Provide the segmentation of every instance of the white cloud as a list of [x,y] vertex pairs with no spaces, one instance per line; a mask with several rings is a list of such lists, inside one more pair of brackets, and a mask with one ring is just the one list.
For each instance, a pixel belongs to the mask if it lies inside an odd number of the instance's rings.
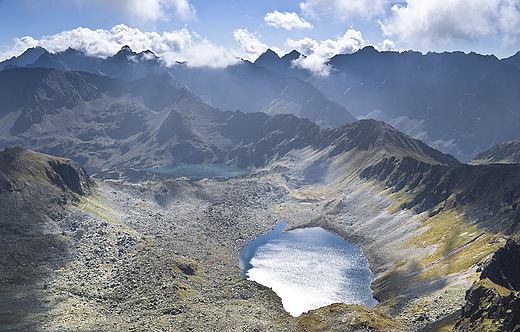
[[168,20],[170,15],[173,13],[176,17],[186,21],[195,18],[196,14],[194,7],[190,4],[188,0],[79,0],[83,3],[86,3],[90,1],[94,1],[103,5],[107,5],[120,10],[131,17],[133,21],[142,22],[147,22],[161,20]]
[[339,36],[336,40],[327,39],[327,40],[318,42],[309,38],[305,38],[297,41],[290,39],[286,40],[286,45],[289,47],[297,50],[305,56],[294,61],[293,65],[310,70],[314,74],[326,76],[330,73],[330,68],[326,63],[326,61],[335,55],[339,54],[354,53],[363,47],[365,45],[361,32],[350,29],[343,36]]
[[388,39],[385,39],[383,42],[378,45],[378,49],[381,51],[392,51],[396,50],[395,43],[392,41]]
[[427,47],[443,45],[459,40],[475,40],[482,37],[491,36],[502,41],[506,46],[516,41],[516,37],[520,32],[520,11],[518,1],[514,0],[407,0],[406,5],[394,5],[392,9],[392,17],[380,23],[383,33],[388,36],[395,36],[401,41],[413,47]]
[[69,47],[85,52],[88,56],[105,57],[112,56],[120,50],[122,46],[127,45],[135,52],[150,50],[163,60],[166,65],[172,65],[178,61],[186,61],[189,66],[200,66],[223,67],[238,61],[232,52],[220,47],[215,46],[195,33],[189,31],[185,28],[177,31],[167,32],[161,34],[154,32],[143,32],[138,29],[121,24],[116,26],[109,30],[98,29],[78,28],[50,36],[45,36],[38,40],[31,37],[16,38],[14,47],[7,52],[0,55],[2,59],[21,54],[29,47],[40,46],[53,53],[65,50]]
[[204,39],[202,42],[195,45],[187,49],[184,54],[188,60],[186,65],[193,67],[202,67],[206,66],[216,68],[223,68],[241,61],[239,58],[233,55],[225,48],[216,46]]
[[246,29],[238,29],[233,32],[234,38],[241,47],[242,51],[238,54],[243,58],[252,61],[256,60],[259,56],[269,48],[268,46],[260,41],[258,34],[251,33]]
[[313,28],[312,24],[299,17],[296,13],[288,13],[290,12],[281,13],[275,10],[273,13],[268,13],[264,18],[265,22],[270,26],[277,28],[283,28],[287,30],[290,30],[294,28],[302,30],[305,29],[311,29]]
[[316,19],[324,17],[331,16],[339,20],[346,20],[353,16],[361,16],[365,18],[371,18],[375,16],[384,14],[385,8],[386,0],[307,0],[300,3],[300,7],[304,16],[308,16]]

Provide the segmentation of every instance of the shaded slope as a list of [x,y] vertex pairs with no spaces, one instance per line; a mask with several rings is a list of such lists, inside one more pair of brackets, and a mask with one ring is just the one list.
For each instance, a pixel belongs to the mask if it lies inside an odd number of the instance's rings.
[[34,283],[42,282],[52,271],[67,263],[70,259],[69,255],[71,242],[62,232],[56,221],[63,219],[71,206],[78,204],[94,189],[95,185],[78,163],[68,160],[35,153],[18,147],[0,151],[0,203],[2,215],[0,219],[1,232],[0,237],[0,288],[3,300],[0,306],[0,326],[23,324],[16,329],[23,330],[34,328],[23,323],[27,316],[46,309],[46,305],[36,297]]
[[333,129],[322,128],[307,119],[300,119],[292,115],[276,115],[271,117],[262,113],[222,112],[207,105],[168,75],[150,75],[141,79],[129,82],[83,73],[37,68],[19,68],[0,72],[0,81],[7,91],[13,77],[17,78],[17,88],[20,92],[14,101],[7,103],[0,111],[4,115],[0,122],[2,146],[21,144],[39,151],[73,158],[89,168],[96,169],[112,167],[135,167],[171,164],[176,162],[199,163],[224,163],[247,167],[259,167],[293,150],[310,146],[316,149],[324,149],[334,145],[331,156],[353,149],[367,150],[372,147],[385,147],[391,155],[414,155],[416,159],[436,163],[455,163],[454,159],[444,155],[382,123],[371,121],[363,121]]
[[[520,125],[520,112],[518,108],[518,97],[520,69],[492,56],[486,56],[473,53],[467,54],[460,52],[429,53],[424,55],[418,52],[380,52],[369,46],[353,54],[336,55],[326,63],[332,68],[329,76],[318,76],[308,72],[306,77],[301,78],[301,71],[295,75],[312,84],[337,103],[345,107],[356,117],[370,117],[390,123],[398,129],[423,140],[443,152],[452,154],[462,161],[468,161],[480,152],[497,143],[519,138],[516,128]],[[292,70],[288,63],[274,57],[264,57],[258,63],[269,63],[268,68],[286,73]]]
[[209,104],[220,109],[233,111],[238,110],[248,113],[255,112],[264,112],[270,115],[279,114],[293,114],[299,117],[306,117],[324,127],[336,127],[355,120],[346,109],[331,100],[310,84],[293,77],[287,77],[251,63],[246,61],[239,64],[220,69],[210,68],[191,68],[182,63],[169,68],[170,72],[183,84]]

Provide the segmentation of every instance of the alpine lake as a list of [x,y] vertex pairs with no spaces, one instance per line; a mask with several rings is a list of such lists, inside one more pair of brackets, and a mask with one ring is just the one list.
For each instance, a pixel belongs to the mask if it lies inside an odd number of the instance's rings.
[[[305,312],[335,303],[358,304],[374,306],[378,303],[372,296],[370,284],[375,278],[360,248],[319,227],[296,229],[284,232],[287,224],[282,221],[271,231],[247,243],[240,252],[239,264],[242,277],[271,288],[281,299],[285,310],[295,317]],[[229,178],[248,174],[250,170],[218,164],[178,164],[176,165],[140,170],[190,178]]]

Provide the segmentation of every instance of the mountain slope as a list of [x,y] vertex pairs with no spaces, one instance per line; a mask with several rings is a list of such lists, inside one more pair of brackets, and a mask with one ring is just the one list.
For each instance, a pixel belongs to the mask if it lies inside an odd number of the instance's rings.
[[520,140],[514,140],[512,141],[504,142],[492,147],[489,149],[477,155],[471,162],[471,164],[480,164],[503,163],[511,164],[516,163],[520,163]]
[[[134,318],[147,307],[146,322],[160,316],[177,328],[183,321],[193,329],[205,327],[219,328],[223,305],[240,318],[236,326],[268,326],[275,323],[281,329],[298,324],[284,313],[272,292],[241,279],[237,271],[238,252],[243,245],[284,219],[290,228],[321,226],[362,247],[377,278],[372,285],[379,307],[417,329],[450,316],[462,307],[465,293],[484,269],[493,282],[505,286],[516,273],[501,273],[502,265],[490,261],[493,254],[520,234],[520,165],[465,165],[380,121],[363,120],[330,129],[292,115],[221,111],[207,105],[168,74],[147,76],[131,82],[92,74],[41,68],[16,68],[0,71],[1,97],[0,140],[5,145],[21,144],[42,151],[52,151],[78,160],[94,171],[103,169],[99,195],[65,194],[48,186],[50,181],[69,193],[80,188],[82,181],[67,181],[68,167],[35,167],[26,172],[29,185],[16,185],[29,191],[12,194],[12,175],[3,169],[1,188],[14,221],[29,220],[32,209],[19,209],[42,190],[47,191],[34,213],[58,234],[69,237],[79,261],[73,269],[65,257],[64,265],[68,272],[57,278],[49,291],[66,289],[66,307],[56,304],[53,314],[88,302],[105,303]],[[252,169],[253,175],[220,181],[176,179],[134,170],[139,168],[168,165],[176,162],[229,164]],[[101,304],[90,304],[91,317],[110,317],[110,322],[88,320],[90,329],[134,323],[122,322]],[[306,324],[315,319],[333,322],[333,306],[302,318]],[[12,158],[6,169],[22,169],[40,157]],[[83,204],[69,206],[75,217],[62,218],[74,197]],[[67,243],[57,242],[52,246],[66,255]],[[89,279],[91,274],[96,277],[84,287],[76,281]],[[486,312],[468,304],[468,313]],[[261,320],[243,307],[262,314]],[[172,278],[167,266],[177,266]],[[510,267],[520,271],[520,265],[511,262]],[[342,316],[353,309],[341,307]],[[52,321],[69,324],[56,316]],[[22,149],[7,150],[8,156]],[[71,315],[75,325],[81,319]],[[62,221],[52,225],[47,219]],[[172,290],[162,297],[162,289]],[[39,229],[31,224],[26,230]]]
[[[151,75],[141,79],[129,82],[88,74],[38,68],[20,68],[0,72],[0,80],[7,97],[8,86],[16,88],[19,92],[14,100],[5,104],[0,110],[3,116],[0,122],[2,147],[20,143],[39,151],[73,158],[89,168],[97,169],[110,167],[163,165],[177,162],[198,163],[208,162],[233,164],[245,167],[260,167],[273,158],[294,149],[310,145],[322,148],[335,143],[340,148],[352,148],[357,144],[370,144],[357,137],[356,143],[345,143],[346,133],[353,129],[348,125],[335,129],[322,129],[307,119],[299,119],[291,115],[278,115],[273,117],[260,113],[223,112],[208,106],[168,75]],[[427,148],[423,143],[412,143],[423,145],[414,148],[422,154]],[[388,137],[402,143],[403,138],[392,137]],[[13,85],[12,77],[17,77],[17,85]],[[378,136],[389,135],[387,130]],[[366,133],[376,138],[376,133]],[[374,130],[377,126],[366,129]]]
[[[100,166],[133,157],[132,152],[125,156],[132,148],[145,143],[170,110],[168,107],[175,107],[175,103],[192,94],[168,75],[147,77],[132,82],[128,82],[85,73],[65,72],[53,69],[37,68],[19,68],[0,72],[0,83],[6,97],[0,109],[1,146],[10,146],[21,143],[36,150],[60,156],[67,156],[75,159],[87,167]],[[18,91],[15,98],[7,97],[12,88]],[[202,104],[199,99],[193,98],[194,102]]]
[[[520,112],[518,108],[518,98],[520,70],[493,56],[485,56],[472,53],[453,52],[422,54],[418,52],[380,52],[369,46],[353,54],[337,55],[330,59],[326,64],[331,67],[330,76],[313,75],[309,71],[304,79],[339,104],[345,107],[356,117],[370,117],[390,123],[398,129],[423,140],[432,146],[446,153],[452,154],[462,161],[469,161],[477,154],[497,143],[517,139],[518,133],[516,129],[520,123]],[[287,63],[271,57],[269,68],[287,73]],[[298,77],[302,78],[300,71]]]
[[293,77],[287,77],[251,63],[244,60],[242,63],[221,69],[203,68],[191,68],[183,64],[179,64],[170,68],[170,72],[184,85],[210,105],[225,110],[239,110],[246,113],[257,112],[263,112],[270,115],[279,114],[293,114],[299,117],[306,117],[324,127],[336,127],[355,120],[346,109],[331,100],[310,84]]
[[[59,69],[66,71],[83,71],[128,81],[142,78],[150,74],[162,74],[170,72],[179,80],[212,106],[226,110],[240,110],[247,113],[260,111],[270,114],[293,114],[299,117],[307,117],[323,126],[336,127],[344,123],[355,121],[348,111],[331,100],[309,84],[293,77],[285,77],[245,61],[237,65],[223,69],[205,68],[193,68],[181,64],[168,68],[163,65],[159,58],[149,51],[138,53],[132,51],[128,46],[124,46],[117,54],[106,59],[101,59],[87,56],[83,53],[72,49],[56,53],[43,52],[35,61],[26,60],[22,65],[33,68],[39,67]],[[29,51],[23,57],[28,59]]]

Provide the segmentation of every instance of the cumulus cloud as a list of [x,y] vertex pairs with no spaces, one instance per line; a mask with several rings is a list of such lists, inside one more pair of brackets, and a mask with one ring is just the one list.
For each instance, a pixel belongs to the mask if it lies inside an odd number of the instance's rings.
[[375,16],[384,14],[385,8],[386,0],[307,0],[300,3],[300,7],[303,15],[317,19],[329,16],[335,17],[336,19],[345,20],[353,16],[360,16],[366,18],[371,18]]
[[290,30],[294,28],[302,30],[305,29],[312,29],[313,25],[301,18],[295,13],[291,13],[287,12],[281,13],[275,10],[273,13],[268,13],[264,18],[265,22],[270,26],[277,28],[283,28],[287,30]]
[[388,39],[385,39],[383,42],[378,45],[378,49],[382,51],[392,51],[396,50],[395,43],[392,41]]
[[269,48],[266,44],[262,43],[259,38],[259,35],[250,32],[246,29],[237,29],[232,33],[235,39],[241,48],[241,52],[238,53],[245,59],[250,61],[254,61],[255,59]]
[[207,66],[215,68],[223,68],[241,61],[237,56],[235,56],[225,48],[216,46],[204,39],[202,42],[194,45],[186,50],[184,54],[187,60],[187,65],[193,67],[202,67]]
[[491,36],[500,40],[506,46],[516,41],[516,37],[520,31],[520,11],[518,1],[514,0],[407,0],[406,5],[393,5],[391,17],[381,23],[382,32],[388,36],[395,36],[401,41],[414,47],[438,45],[443,45],[458,40],[473,40],[487,36]]
[[127,45],[135,52],[150,50],[156,54],[167,65],[171,65],[179,61],[185,61],[190,66],[200,66],[223,67],[238,61],[233,53],[212,44],[196,34],[189,31],[185,28],[177,31],[165,32],[161,34],[154,32],[143,32],[138,29],[121,24],[116,26],[109,30],[98,29],[78,28],[49,36],[45,36],[38,40],[31,37],[16,38],[14,47],[7,52],[0,55],[3,59],[23,53],[27,48],[40,46],[53,53],[65,50],[69,47],[79,50],[90,56],[101,57],[111,56],[118,52],[122,46]]
[[339,54],[354,53],[363,47],[365,45],[361,32],[350,29],[343,36],[339,36],[336,40],[327,39],[327,40],[318,42],[310,38],[306,38],[296,41],[289,38],[286,42],[287,46],[296,50],[305,55],[294,61],[293,65],[310,70],[313,73],[318,75],[327,76],[330,72],[330,67],[326,63],[332,56]]
[[122,11],[131,17],[134,21],[143,22],[162,20],[167,20],[172,13],[177,17],[183,20],[189,20],[195,18],[196,14],[194,7],[190,4],[188,0],[80,0],[81,3],[85,3],[93,1],[103,5],[111,6]]

